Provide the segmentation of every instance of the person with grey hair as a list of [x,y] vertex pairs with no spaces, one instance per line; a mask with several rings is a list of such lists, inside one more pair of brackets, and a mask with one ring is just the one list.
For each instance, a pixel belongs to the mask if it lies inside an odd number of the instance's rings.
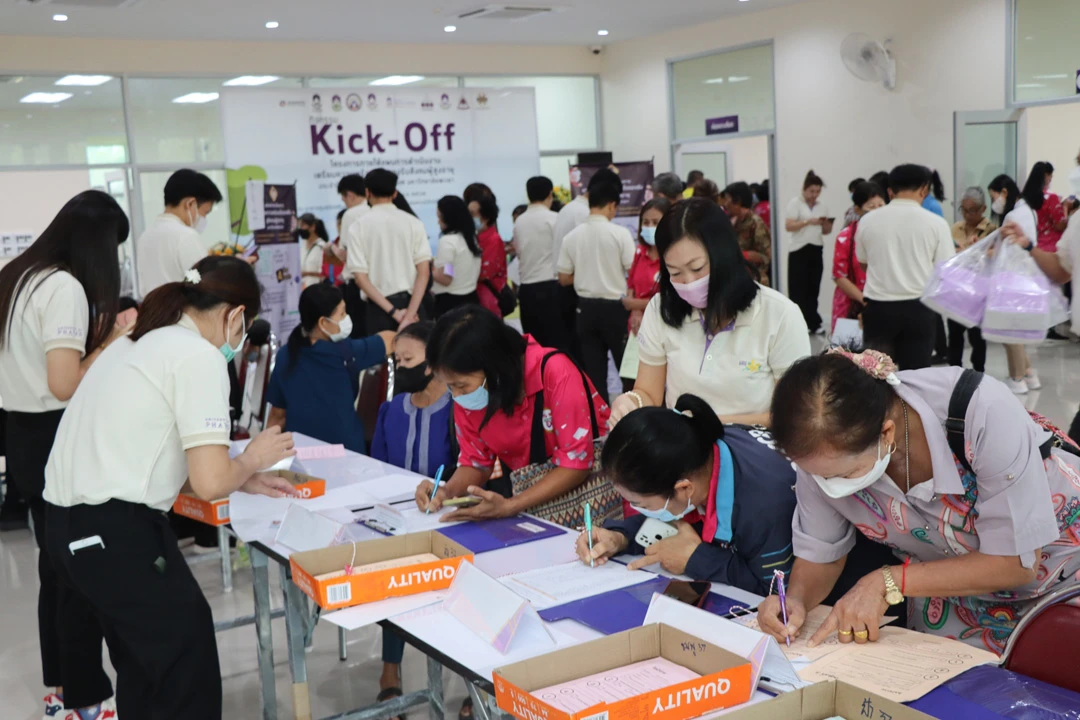
[[[996,230],[998,226],[986,216],[987,206],[985,193],[981,187],[973,186],[964,191],[959,203],[959,208],[963,219],[952,226],[952,234],[954,243],[958,252],[966,249]],[[978,327],[968,328],[952,320],[948,320],[948,360],[950,365],[959,367],[963,365],[963,356],[965,345],[965,332],[972,345],[971,364],[976,371],[984,372],[987,346]]]
[[678,175],[672,172],[667,172],[659,175],[654,178],[652,185],[654,197],[664,197],[674,204],[683,198],[684,186],[682,181]]

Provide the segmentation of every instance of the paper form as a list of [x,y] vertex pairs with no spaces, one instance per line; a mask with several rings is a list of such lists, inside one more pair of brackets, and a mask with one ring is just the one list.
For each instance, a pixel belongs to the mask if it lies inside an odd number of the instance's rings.
[[645,661],[606,671],[535,691],[532,695],[557,708],[572,714],[602,703],[612,703],[677,684],[699,678],[698,674],[663,657]]
[[501,578],[502,582],[531,603],[537,610],[541,610],[584,598],[642,583],[654,578],[653,574],[642,571],[631,571],[616,563],[610,563],[594,568],[575,560],[566,564],[541,568],[531,571]]
[[[834,633],[827,638],[819,645],[813,648],[809,647],[808,642],[826,621],[832,610],[831,606],[820,605],[809,612],[800,631],[799,637],[792,640],[790,647],[781,642],[779,646],[789,660],[801,660],[813,662],[839,649],[843,649],[846,645],[839,642],[838,636]],[[734,621],[754,630],[761,631],[757,618],[757,613],[735,618]],[[882,626],[892,622],[896,618],[883,618]]]
[[363,481],[356,484],[359,489],[382,502],[397,502],[414,498],[419,479],[416,475],[390,474],[381,477]]
[[976,665],[997,664],[1000,659],[995,654],[972,647],[958,641],[899,628],[882,628],[878,642],[846,645],[843,649],[829,654],[800,671],[800,677],[807,682],[818,682],[836,679],[897,702],[911,702]]
[[346,456],[344,445],[340,444],[334,445],[320,445],[305,447],[297,447],[295,457],[300,460],[312,460],[342,458]]

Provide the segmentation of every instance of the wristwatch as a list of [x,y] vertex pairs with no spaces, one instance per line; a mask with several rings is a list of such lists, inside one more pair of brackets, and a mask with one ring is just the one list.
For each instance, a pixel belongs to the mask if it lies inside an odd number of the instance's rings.
[[1034,249],[1036,245],[1033,241],[1029,240],[1026,246],[1022,246],[1024,250],[1030,253]]
[[889,566],[885,566],[882,568],[886,589],[884,599],[890,606],[894,606],[903,602],[905,598],[896,584]]

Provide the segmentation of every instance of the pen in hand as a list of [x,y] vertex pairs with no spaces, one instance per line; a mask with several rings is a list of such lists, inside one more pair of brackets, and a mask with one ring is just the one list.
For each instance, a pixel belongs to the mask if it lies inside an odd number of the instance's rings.
[[593,557],[593,533],[591,513],[591,504],[586,501],[584,508],[584,518],[590,556],[590,567],[595,567],[595,560]]
[[[786,592],[784,582],[784,572],[777,569],[774,573],[774,578],[776,585],[779,598],[782,616],[786,632],[788,624],[788,615],[786,607]],[[790,632],[784,637],[789,648],[791,644]]]
[[431,504],[434,500],[439,488],[444,470],[445,465],[440,465],[436,473],[434,480],[434,485],[429,500],[429,504],[425,510],[425,514],[430,514],[431,508]]

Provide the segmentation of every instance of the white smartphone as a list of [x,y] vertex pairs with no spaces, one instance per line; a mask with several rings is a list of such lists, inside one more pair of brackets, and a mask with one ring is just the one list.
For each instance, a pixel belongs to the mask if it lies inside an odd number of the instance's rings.
[[678,530],[673,526],[667,523],[651,518],[647,518],[636,535],[635,540],[641,547],[646,548],[659,541],[673,536],[678,534]]

